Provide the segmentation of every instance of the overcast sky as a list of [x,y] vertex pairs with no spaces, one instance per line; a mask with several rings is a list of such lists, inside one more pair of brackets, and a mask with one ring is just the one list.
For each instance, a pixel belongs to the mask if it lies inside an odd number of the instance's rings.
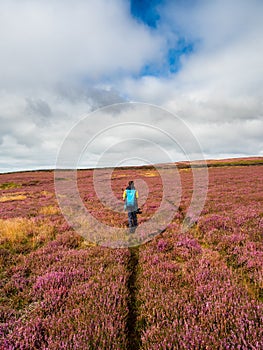
[[[205,159],[245,156],[263,156],[262,132],[263,128],[263,0],[163,0],[131,1],[123,0],[0,0],[0,116],[1,120],[0,143],[0,172],[28,169],[54,168],[58,152],[65,137],[80,119],[101,107],[121,102],[142,102],[159,106],[182,119],[199,142]],[[95,166],[104,150],[104,140],[101,136],[85,157],[87,167]],[[126,145],[117,147],[117,134],[107,132],[107,139],[111,138],[115,154],[120,152],[126,160],[136,155],[136,146],[133,141],[132,153]],[[155,125],[156,119],[160,130],[167,128],[167,117],[159,118],[154,115],[152,121],[148,115],[146,123]],[[140,137],[148,142],[148,153],[151,141],[149,130],[140,130]],[[104,129],[103,113],[96,116],[96,128]],[[155,141],[165,150],[167,145],[163,139],[155,136]],[[184,158],[175,152],[173,161]],[[94,136],[91,122],[89,137]],[[140,118],[144,123],[144,114]]]

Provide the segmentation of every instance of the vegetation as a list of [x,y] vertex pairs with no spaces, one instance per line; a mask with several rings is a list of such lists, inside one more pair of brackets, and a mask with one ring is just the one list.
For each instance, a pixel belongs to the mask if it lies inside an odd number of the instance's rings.
[[[237,166],[209,166],[209,188],[205,205],[200,216],[186,232],[179,230],[190,205],[193,189],[192,169],[179,171],[182,189],[182,194],[179,208],[174,218],[165,231],[147,243],[135,248],[112,249],[100,247],[78,235],[65,220],[60,211],[56,200],[52,172],[29,172],[0,175],[1,189],[0,198],[21,196],[19,183],[23,188],[23,198],[15,201],[2,201],[0,208],[0,296],[0,349],[203,349],[263,349],[263,185],[262,166],[258,164],[238,166],[242,160],[230,160]],[[162,198],[162,188],[160,176],[152,167],[124,168],[115,169],[112,175],[112,189],[117,198],[121,199],[122,191],[130,178],[143,180],[148,186],[149,192],[147,196],[141,195],[142,213],[139,217],[139,223],[145,222],[155,213]],[[78,185],[81,197],[87,208],[98,219],[109,225],[125,227],[127,223],[126,213],[116,212],[104,206],[93,186],[93,170],[81,170],[78,174]],[[17,187],[2,187],[8,183],[16,183]]]

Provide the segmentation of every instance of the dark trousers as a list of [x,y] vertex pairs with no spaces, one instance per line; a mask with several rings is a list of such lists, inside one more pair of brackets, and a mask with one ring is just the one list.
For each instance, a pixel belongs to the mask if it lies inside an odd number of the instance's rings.
[[134,228],[138,225],[137,220],[137,216],[136,211],[128,211],[128,219],[129,227],[130,229]]

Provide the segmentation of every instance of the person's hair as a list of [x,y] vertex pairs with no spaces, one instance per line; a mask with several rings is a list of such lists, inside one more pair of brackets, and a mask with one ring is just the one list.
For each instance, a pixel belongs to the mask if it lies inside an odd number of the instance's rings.
[[133,187],[134,189],[134,181],[129,181],[128,187],[132,189]]

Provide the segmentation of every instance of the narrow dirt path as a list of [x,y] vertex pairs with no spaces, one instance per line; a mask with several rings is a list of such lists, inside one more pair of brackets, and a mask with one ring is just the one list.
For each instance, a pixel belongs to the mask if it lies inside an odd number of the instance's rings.
[[127,267],[129,272],[129,277],[127,283],[127,288],[129,292],[128,301],[128,314],[126,326],[127,342],[127,346],[128,350],[136,350],[140,349],[141,343],[141,339],[140,332],[137,326],[138,307],[137,302],[137,295],[138,291],[137,280],[138,267],[139,255],[139,247],[133,247],[129,248],[130,256]]

